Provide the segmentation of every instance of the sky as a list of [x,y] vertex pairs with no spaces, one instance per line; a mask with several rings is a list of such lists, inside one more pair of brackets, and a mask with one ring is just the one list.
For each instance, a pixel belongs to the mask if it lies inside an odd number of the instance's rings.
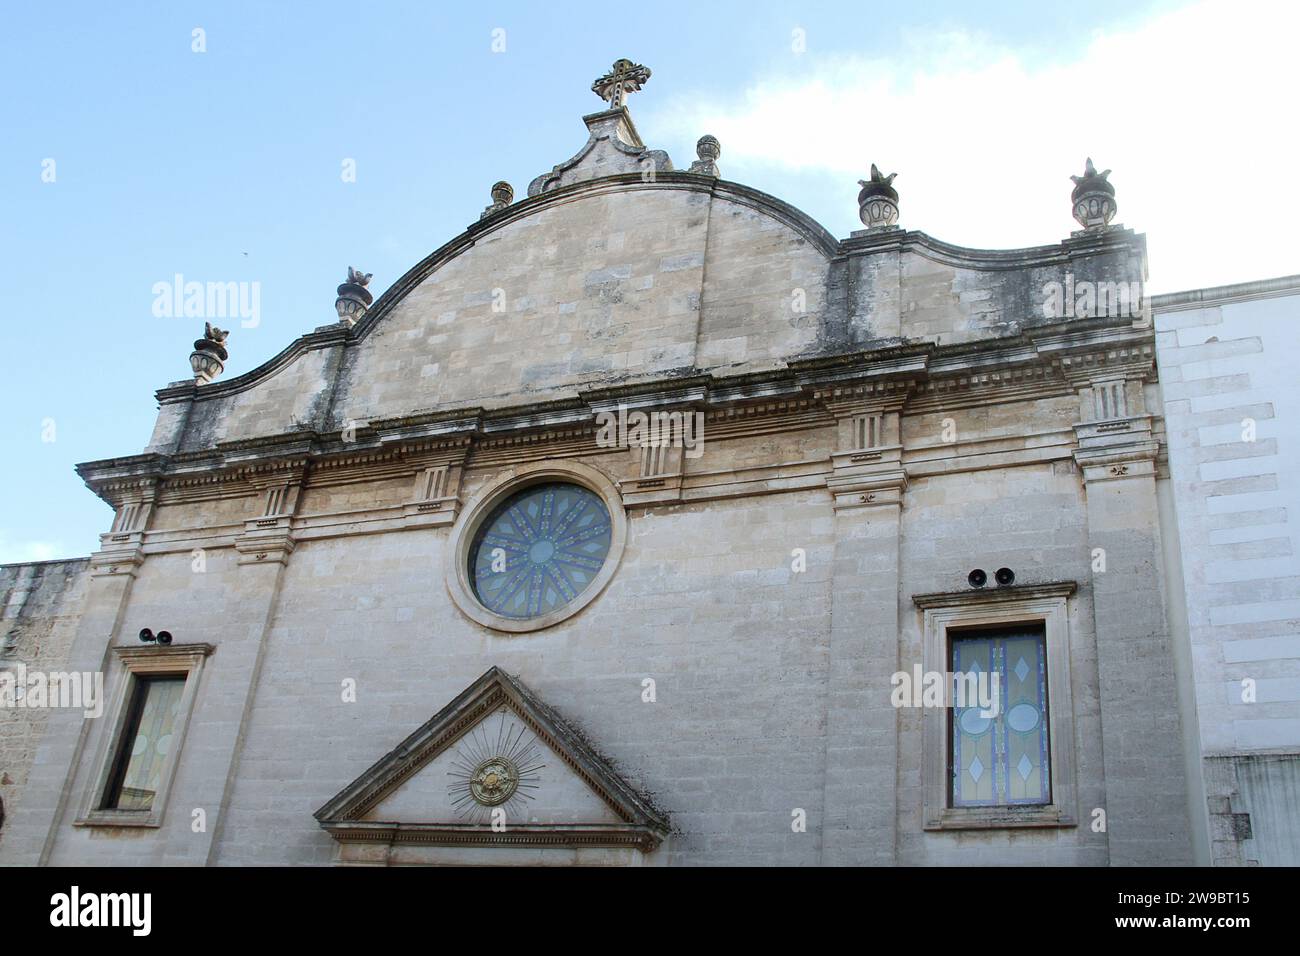
[[334,292],[351,264],[372,273],[375,296],[478,217],[496,180],[507,179],[522,198],[531,179],[574,154],[586,139],[580,116],[601,108],[589,85],[620,56],[649,66],[654,76],[629,102],[642,138],[686,169],[704,132],[720,138],[722,174],[799,206],[839,238],[859,228],[855,195],[872,162],[897,175],[902,225],[958,245],[995,249],[1055,243],[1071,232],[1069,175],[1081,173],[1087,155],[1113,174],[1121,223],[1147,235],[1152,294],[1300,273],[1295,179],[1298,3],[1091,0],[1087,3],[827,2],[572,5],[544,4],[171,2],[9,4],[0,38],[0,254],[9,264],[7,316],[0,325],[0,491],[0,563],[79,556],[95,550],[112,514],[75,475],[75,463],[140,453],[156,419],[155,389],[190,376],[188,357],[203,320],[164,314],[160,282],[257,283],[257,321],[234,326],[225,378],[255,368],[302,334],[335,321]]

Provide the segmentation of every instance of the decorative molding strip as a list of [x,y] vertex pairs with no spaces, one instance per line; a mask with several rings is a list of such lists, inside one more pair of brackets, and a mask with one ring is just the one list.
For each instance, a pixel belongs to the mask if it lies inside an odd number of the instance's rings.
[[379,843],[474,847],[578,847],[607,848],[630,847],[646,852],[654,850],[662,841],[664,835],[650,826],[604,824],[574,825],[552,824],[515,824],[501,832],[494,832],[488,827],[473,825],[418,824],[354,821],[343,823],[321,823],[322,827],[338,842]]
[[112,651],[119,659],[132,665],[133,671],[142,672],[161,670],[180,664],[191,665],[211,655],[215,649],[215,645],[199,642],[195,643],[160,645],[162,644],[113,646]]
[[1079,589],[1076,581],[1058,581],[1035,584],[1017,584],[1003,587],[917,594],[912,595],[912,601],[919,609],[972,607],[1007,602],[1069,597]]
[[1300,294],[1300,275],[1290,275],[1271,279],[1157,295],[1150,298],[1150,310],[1156,314],[1213,307],[1238,302]]
[[887,251],[912,252],[933,262],[985,271],[1006,271],[1048,266],[1068,266],[1072,261],[1105,253],[1129,251],[1145,256],[1145,238],[1129,229],[1117,227],[1105,231],[1076,233],[1056,244],[1014,249],[980,249],[944,243],[921,231],[895,230],[876,232],[864,230],[839,243],[843,255],[861,255]]

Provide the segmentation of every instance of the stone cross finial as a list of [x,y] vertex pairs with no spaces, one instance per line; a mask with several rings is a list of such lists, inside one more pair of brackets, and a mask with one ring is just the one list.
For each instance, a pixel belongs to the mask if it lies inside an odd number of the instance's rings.
[[643,65],[635,64],[624,57],[614,62],[610,72],[596,79],[591,90],[608,103],[611,110],[625,107],[627,93],[640,91],[642,86],[651,77],[651,71]]

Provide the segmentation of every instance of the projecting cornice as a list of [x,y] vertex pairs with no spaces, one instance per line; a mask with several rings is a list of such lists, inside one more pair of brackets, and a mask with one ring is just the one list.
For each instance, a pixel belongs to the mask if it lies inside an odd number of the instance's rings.
[[1161,313],[1208,308],[1240,302],[1300,294],[1300,274],[1222,286],[1162,294],[1151,297],[1150,305],[1152,313]]
[[[987,272],[1065,266],[1080,259],[1125,249],[1145,258],[1144,238],[1120,226],[1094,232],[1080,232],[1056,244],[1007,250],[976,249],[944,243],[920,231],[894,230],[878,233],[862,232],[840,241],[811,216],[780,199],[746,185],[688,172],[660,171],[649,181],[640,173],[623,173],[565,185],[515,202],[469,225],[464,231],[420,261],[393,284],[366,310],[363,318],[353,326],[334,324],[320,327],[296,339],[268,361],[239,376],[197,386],[193,381],[175,382],[155,392],[162,405],[189,400],[204,401],[236,395],[267,379],[307,352],[338,347],[351,348],[364,341],[394,308],[429,276],[498,230],[552,207],[612,192],[682,190],[710,195],[750,208],[787,226],[829,260],[841,260],[900,251],[912,252],[937,262]],[[330,374],[338,376],[345,363],[340,362]]]
[[1002,271],[1065,266],[1074,260],[1103,253],[1131,249],[1137,254],[1145,255],[1144,238],[1130,229],[1116,226],[1097,232],[1079,232],[1056,244],[1010,249],[985,249],[960,246],[943,242],[921,231],[897,230],[877,232],[862,231],[838,243],[838,253],[845,256],[877,254],[884,251],[898,251],[911,252],[936,262],[983,271]]
[[210,449],[166,455],[155,453],[83,463],[76,468],[89,487],[114,506],[139,493],[142,481],[162,482],[170,488],[228,482],[246,482],[287,469],[380,468],[409,461],[463,460],[472,448],[487,450],[525,445],[560,448],[590,445],[598,415],[619,410],[699,410],[712,422],[727,423],[728,431],[759,430],[782,416],[807,425],[838,402],[885,401],[921,410],[1019,398],[1029,399],[1067,394],[1100,375],[1143,378],[1154,375],[1154,334],[1150,326],[1128,320],[1091,319],[1043,327],[1017,336],[959,345],[909,344],[795,361],[783,368],[736,376],[709,374],[678,375],[587,390],[563,399],[491,409],[476,406],[428,411],[400,417],[355,423],[346,431],[322,432],[307,430],[219,444]]

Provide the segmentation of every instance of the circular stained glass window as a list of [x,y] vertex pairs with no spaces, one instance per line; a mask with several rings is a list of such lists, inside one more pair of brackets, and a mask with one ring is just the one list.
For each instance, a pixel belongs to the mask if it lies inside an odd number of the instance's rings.
[[546,615],[572,602],[593,582],[604,564],[611,545],[612,523],[603,499],[583,486],[569,483],[550,483],[531,486],[507,498],[486,517],[476,534],[468,555],[470,581],[476,598],[486,609],[507,619],[526,620]]

